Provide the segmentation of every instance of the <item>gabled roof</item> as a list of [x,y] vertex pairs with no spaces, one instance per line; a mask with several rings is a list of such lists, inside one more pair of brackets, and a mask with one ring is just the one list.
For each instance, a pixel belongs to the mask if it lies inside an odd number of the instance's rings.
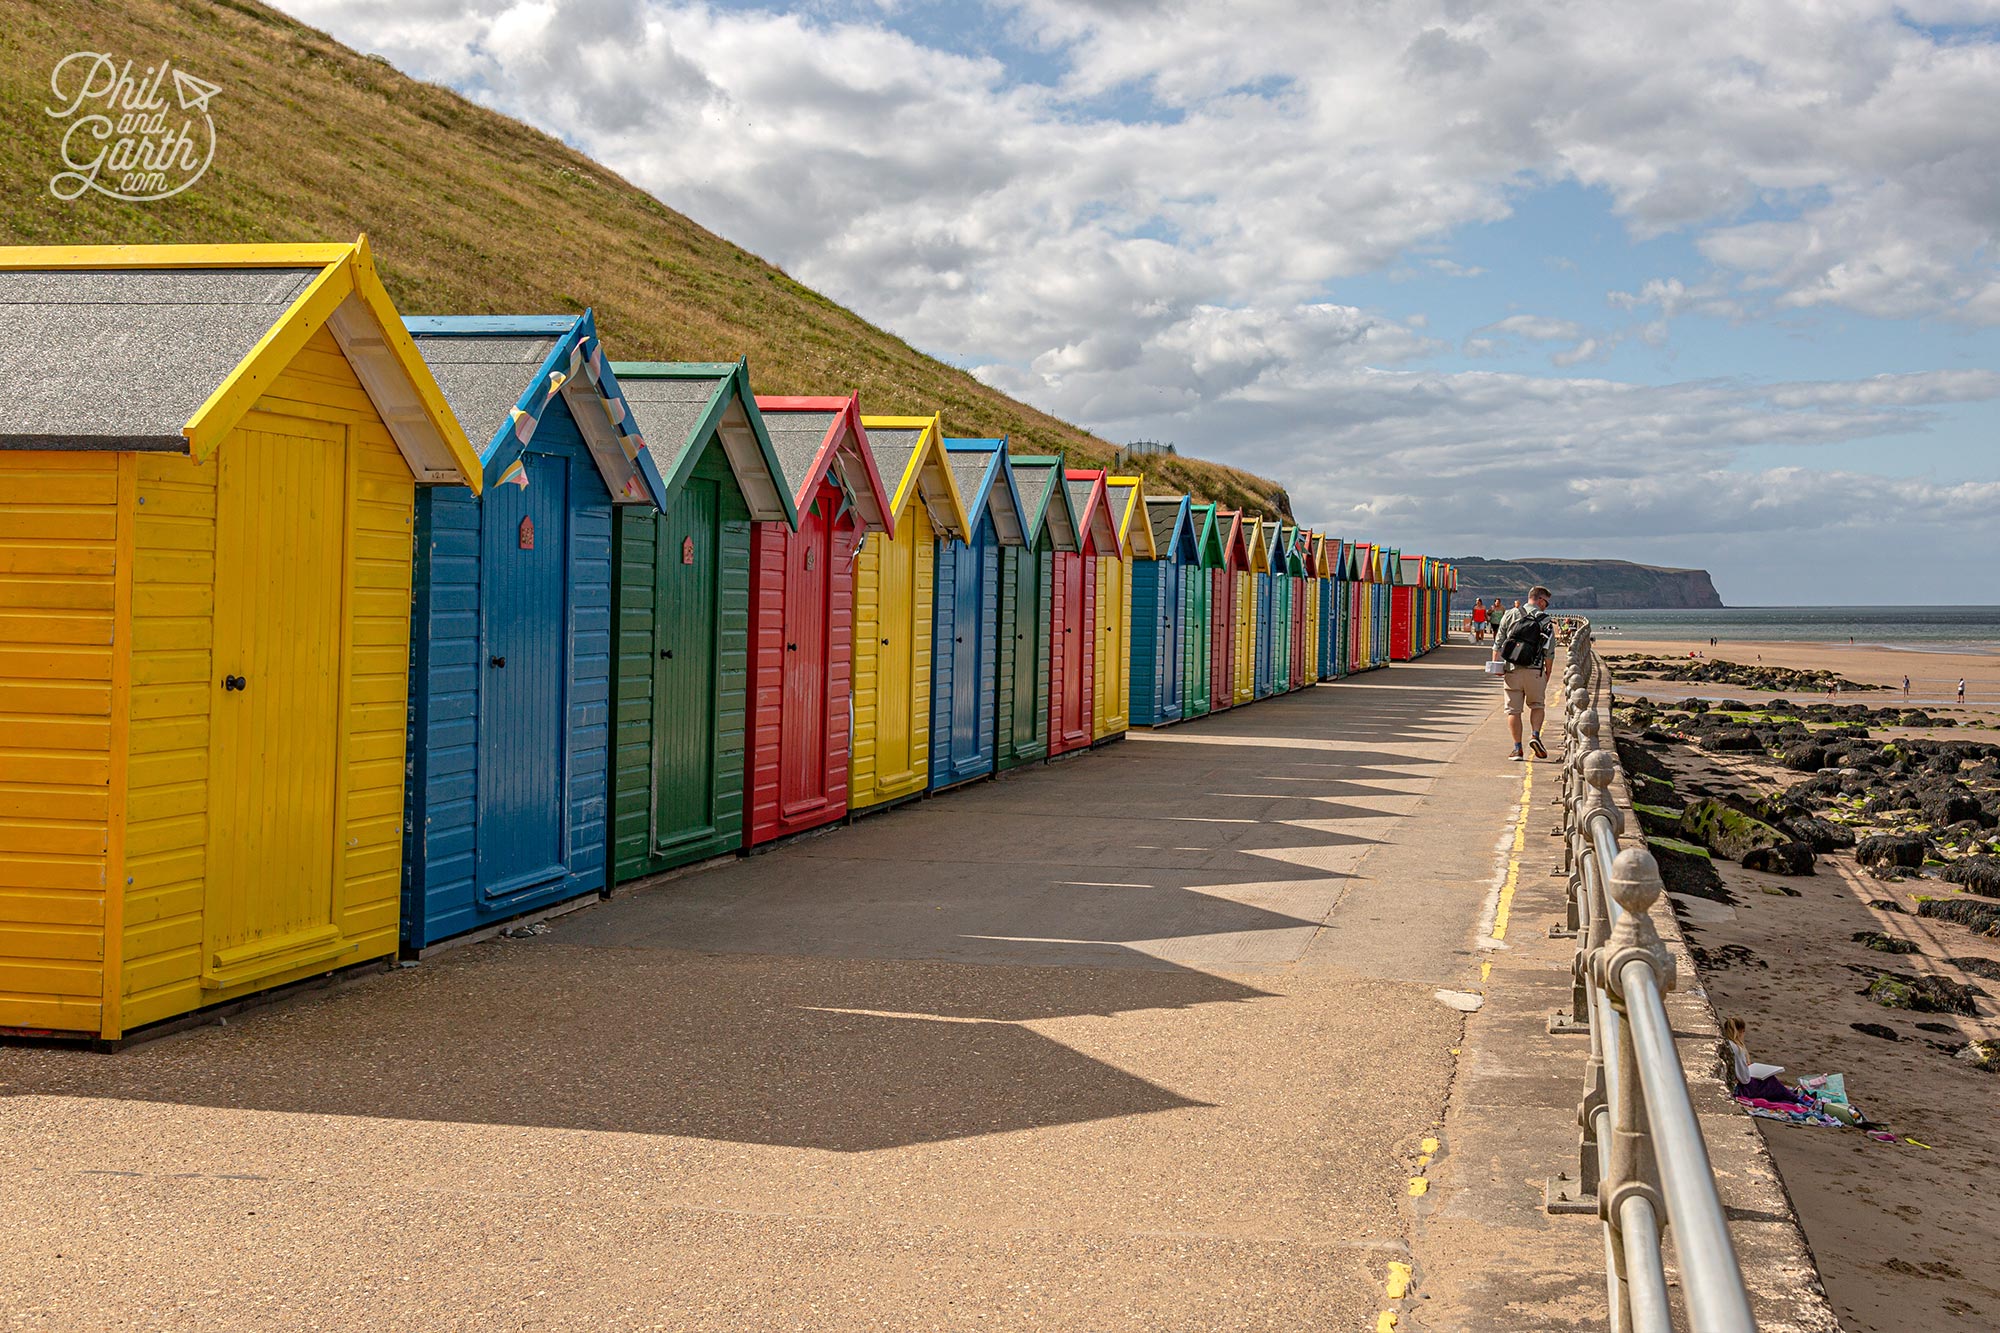
[[840,397],[757,396],[755,400],[786,484],[790,487],[795,511],[804,512],[824,478],[831,476],[853,508],[863,528],[893,534],[893,508],[861,418],[858,394]]
[[750,386],[747,361],[732,363],[615,362],[612,367],[664,482],[669,500],[679,493],[712,439],[720,444],[754,521],[783,521],[796,529],[797,511]]
[[992,516],[997,536],[1003,545],[1024,545],[1026,540],[1023,507],[1016,480],[1008,458],[1006,438],[944,438],[946,457],[972,526],[976,528],[982,511]]
[[1107,499],[1117,526],[1122,555],[1126,558],[1156,559],[1157,555],[1149,524],[1136,520],[1144,512],[1143,491],[1143,477],[1118,475],[1105,478]]
[[1078,523],[1066,487],[1062,484],[1062,460],[1060,456],[1012,456],[1009,462],[1023,506],[1024,538],[1030,546],[1037,544],[1046,527],[1053,547],[1056,551],[1075,552],[1080,550]]
[[1223,567],[1232,571],[1241,571],[1250,569],[1247,536],[1248,524],[1239,510],[1219,509],[1217,514],[1220,540],[1224,562]]
[[1086,552],[1099,555],[1119,555],[1121,550],[1106,494],[1104,471],[1093,469],[1071,469],[1065,471],[1065,485],[1073,510],[1077,516]]
[[1252,573],[1268,573],[1270,569],[1270,554],[1265,531],[1265,521],[1245,514],[1242,524],[1246,555],[1246,566]]
[[0,410],[0,448],[177,452],[205,461],[322,326],[331,331],[419,484],[482,485],[480,461],[407,333],[374,268],[366,236],[348,244],[0,247],[0,364],[6,368],[9,389]]
[[914,498],[920,498],[934,526],[942,536],[968,539],[973,526],[948,464],[943,444],[941,413],[926,417],[863,416],[862,420],[884,476],[890,485],[892,509],[899,519]]
[[1217,568],[1223,563],[1221,525],[1216,516],[1219,506],[1214,503],[1190,505],[1189,525],[1193,534],[1197,561],[1203,568]]
[[406,317],[404,322],[457,419],[476,443],[486,484],[493,485],[531,442],[549,405],[562,398],[614,503],[649,503],[664,510],[666,489],[602,352],[591,311],[580,316]]
[[1192,497],[1180,496],[1148,496],[1145,500],[1147,519],[1157,558],[1167,558],[1185,564],[1199,563],[1200,555],[1193,520]]
[[1298,577],[1304,574],[1303,562],[1298,549],[1298,529],[1293,525],[1274,523],[1267,527],[1266,536],[1270,546],[1274,570]]

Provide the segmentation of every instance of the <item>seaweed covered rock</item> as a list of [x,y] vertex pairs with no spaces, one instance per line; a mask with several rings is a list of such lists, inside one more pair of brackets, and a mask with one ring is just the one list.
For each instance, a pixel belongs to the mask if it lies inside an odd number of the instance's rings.
[[1777,827],[1788,835],[1811,846],[1815,853],[1822,854],[1854,847],[1858,839],[1851,829],[1822,818],[1808,815],[1786,819]]
[[1983,822],[1992,819],[1982,808],[1979,802],[1968,790],[1948,788],[1928,788],[1917,793],[1918,807],[1929,822],[1941,826],[1955,824],[1965,821]]
[[1643,802],[1634,802],[1632,808],[1639,821],[1642,831],[1649,835],[1657,835],[1671,837],[1678,835],[1680,812],[1678,808],[1655,805]]
[[1991,904],[1965,898],[1941,898],[1922,901],[1918,906],[1918,916],[1964,925],[1978,933],[2000,937],[2000,903]]
[[1705,732],[1698,742],[1701,749],[1713,752],[1729,752],[1746,753],[1763,752],[1765,743],[1751,729],[1743,727],[1724,727]]
[[1681,836],[1687,841],[1707,848],[1711,852],[1731,860],[1740,860],[1746,853],[1758,848],[1773,847],[1788,841],[1778,830],[1760,820],[1711,798],[1702,798],[1688,804],[1680,814]]
[[1920,952],[1920,947],[1916,943],[1891,936],[1875,931],[1860,931],[1852,933],[1852,940],[1871,950],[1889,954],[1904,955]]
[[1928,1013],[1945,1013],[1969,1016],[1976,1015],[1976,1001],[1981,992],[1972,987],[1940,976],[1886,973],[1874,979],[1863,994],[1885,1007]]
[[1788,747],[1780,754],[1780,761],[1784,767],[1792,771],[1811,773],[1816,773],[1827,767],[1828,753],[1822,746],[1814,744],[1801,744]]
[[1899,871],[1915,869],[1922,865],[1928,849],[1928,841],[1922,834],[1880,834],[1859,840],[1855,853],[1856,861],[1877,878],[1893,878]]
[[1814,852],[1808,844],[1800,841],[1787,841],[1771,846],[1753,848],[1743,854],[1739,861],[1747,869],[1787,876],[1804,876],[1814,874]]
[[1963,858],[1946,867],[1941,876],[1947,882],[1959,885],[1971,893],[1990,898],[2000,898],[2000,859],[1990,855],[1976,855]]
[[1973,1068],[1988,1072],[2000,1072],[2000,1042],[1975,1038],[1953,1054],[1953,1059],[1970,1064]]
[[1670,837],[1649,836],[1647,841],[1660,870],[1664,887],[1668,892],[1703,898],[1724,903],[1733,903],[1737,900],[1727,890],[1708,853],[1702,847]]

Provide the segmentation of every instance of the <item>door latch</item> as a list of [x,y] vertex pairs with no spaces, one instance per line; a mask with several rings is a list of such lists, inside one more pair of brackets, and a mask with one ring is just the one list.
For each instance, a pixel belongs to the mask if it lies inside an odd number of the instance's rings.
[[489,657],[489,665],[494,668],[504,668],[506,664],[506,660],[504,656],[497,655]]
[[247,679],[240,675],[226,675],[222,684],[225,691],[241,692],[247,688]]

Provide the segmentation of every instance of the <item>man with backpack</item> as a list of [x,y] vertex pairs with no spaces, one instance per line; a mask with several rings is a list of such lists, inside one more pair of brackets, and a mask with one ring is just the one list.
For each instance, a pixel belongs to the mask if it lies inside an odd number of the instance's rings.
[[1553,665],[1554,625],[1546,611],[1552,596],[1547,588],[1538,585],[1530,590],[1525,608],[1518,603],[1502,617],[1494,641],[1493,660],[1504,663],[1505,710],[1513,743],[1510,759],[1523,761],[1522,711],[1525,705],[1529,715],[1528,745],[1537,759],[1549,757],[1539,734],[1545,717],[1546,684]]

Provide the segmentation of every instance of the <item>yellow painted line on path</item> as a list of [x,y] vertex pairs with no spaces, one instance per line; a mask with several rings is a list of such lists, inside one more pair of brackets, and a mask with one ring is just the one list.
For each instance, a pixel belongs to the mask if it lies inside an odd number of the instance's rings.
[[1388,1265],[1389,1274],[1385,1287],[1385,1296],[1391,1300],[1401,1300],[1407,1295],[1411,1285],[1412,1268],[1409,1264],[1391,1261]]
[[1418,1197],[1427,1193],[1429,1181],[1425,1178],[1419,1176],[1410,1178],[1408,1186],[1408,1192],[1411,1197]]
[[[1505,878],[1498,897],[1491,936],[1496,941],[1504,939],[1510,922],[1512,901],[1518,885],[1522,855],[1525,849],[1532,796],[1533,764],[1524,764],[1522,793]],[[1480,975],[1483,984],[1490,976],[1491,962],[1482,962]]]

